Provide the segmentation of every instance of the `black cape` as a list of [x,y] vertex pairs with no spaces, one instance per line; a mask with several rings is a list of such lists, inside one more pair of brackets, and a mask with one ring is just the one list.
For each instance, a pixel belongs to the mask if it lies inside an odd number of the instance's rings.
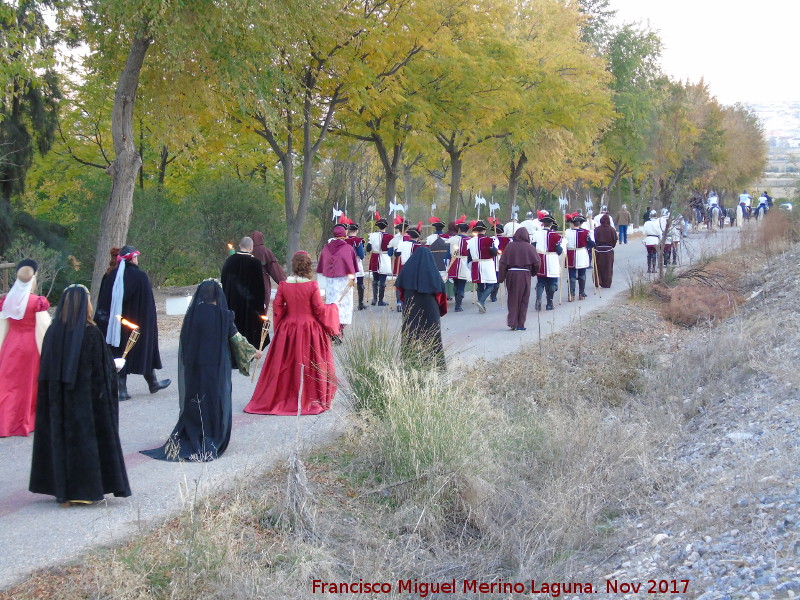
[[57,332],[58,316],[46,334],[41,359],[45,375],[40,379],[37,398],[36,420],[29,491],[55,496],[59,502],[74,500],[98,501],[103,499],[104,493],[126,498],[131,495],[118,432],[118,398],[116,370],[102,333],[96,326],[85,324],[79,351],[74,384],[64,383],[59,375],[48,379],[48,373],[66,374],[70,369],[47,368],[50,364],[62,360],[54,344],[48,342]]
[[220,285],[214,280],[201,283],[185,316],[180,336],[179,361],[178,365],[180,410],[178,421],[166,443],[158,448],[140,452],[157,460],[208,462],[222,455],[229,443],[232,423],[231,392],[231,358],[229,350],[229,339],[238,333],[233,321],[233,313],[229,311]]
[[261,317],[265,314],[265,293],[261,262],[252,255],[247,253],[238,252],[229,257],[224,263],[221,273],[221,282],[228,308],[234,312],[236,329],[255,347],[259,349],[263,321]]
[[[140,337],[126,358],[125,372],[131,374],[150,374],[153,370],[162,368],[158,340],[157,314],[152,289],[147,275],[136,265],[127,263],[124,274],[124,293],[122,307],[122,317],[135,324],[140,326]],[[116,316],[109,314],[111,305],[113,287],[117,272],[116,268],[104,276],[101,284],[95,316],[95,321],[101,332],[106,335],[109,319]],[[113,357],[121,357],[131,330],[123,325],[121,329],[120,347],[110,347]]]
[[445,292],[444,284],[431,252],[427,247],[419,247],[411,256],[405,264],[395,284],[403,292],[403,319],[401,333],[401,352],[405,361],[415,366],[428,368],[432,366],[443,370],[446,366],[441,334],[441,304],[446,301],[443,296]]

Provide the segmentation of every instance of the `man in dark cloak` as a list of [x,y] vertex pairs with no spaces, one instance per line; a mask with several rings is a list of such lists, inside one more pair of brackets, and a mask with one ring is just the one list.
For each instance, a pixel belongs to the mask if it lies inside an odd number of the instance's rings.
[[119,400],[131,399],[127,389],[127,374],[142,374],[147,382],[151,394],[165,388],[171,383],[171,379],[157,380],[154,370],[162,368],[159,349],[156,306],[150,282],[147,276],[138,266],[139,251],[129,244],[121,248],[117,257],[117,267],[109,271],[102,279],[94,321],[105,336],[113,356],[117,358],[122,356],[132,329],[122,324],[116,315],[139,327],[139,338],[126,357],[126,362],[118,375]]
[[511,330],[522,331],[526,329],[525,325],[531,290],[531,278],[538,273],[540,263],[539,254],[534,246],[530,242],[530,235],[526,228],[520,226],[515,233],[512,239],[501,256],[499,263],[498,281],[501,285],[505,281],[508,298],[508,309],[507,324]]
[[239,250],[227,258],[221,270],[221,282],[228,308],[234,312],[236,329],[256,348],[260,348],[261,331],[264,323],[262,316],[266,315],[266,300],[262,265],[261,261],[252,254],[254,246],[253,238],[243,237],[239,244]]
[[610,288],[612,283],[614,262],[614,249],[618,240],[616,230],[612,227],[607,215],[603,215],[600,220],[600,225],[593,230],[595,245],[596,272],[599,282],[594,282],[604,288]]
[[41,357],[29,491],[51,495],[63,506],[101,501],[106,493],[125,498],[131,495],[119,435],[118,391],[115,365],[102,333],[89,319],[91,312],[88,289],[76,284],[68,287],[62,295],[53,320],[44,337]]
[[252,254],[262,263],[262,272],[264,284],[265,304],[265,314],[271,300],[271,281],[274,280],[278,284],[286,279],[285,273],[273,252],[264,244],[264,234],[259,231],[253,231],[251,235],[254,244]]
[[395,284],[400,294],[403,307],[403,320],[401,334],[401,350],[404,360],[415,366],[430,368],[432,365],[444,371],[446,366],[441,336],[441,317],[447,313],[447,301],[444,283],[430,251],[426,246],[419,246],[404,265]]

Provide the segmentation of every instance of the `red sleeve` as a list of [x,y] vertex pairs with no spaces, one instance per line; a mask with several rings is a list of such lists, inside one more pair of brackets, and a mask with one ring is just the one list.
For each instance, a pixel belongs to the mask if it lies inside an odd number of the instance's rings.
[[278,287],[275,299],[272,303],[273,313],[273,320],[274,330],[277,331],[280,322],[285,314],[286,302],[283,296],[283,288],[285,284],[281,283]]
[[39,297],[38,306],[36,312],[46,311],[50,308],[50,304],[46,297],[41,296]]
[[437,293],[436,296],[439,307],[440,316],[446,315],[448,310],[447,299],[446,293]]
[[335,303],[329,304],[325,304],[322,300],[317,283],[313,282],[311,298],[310,297],[312,312],[314,317],[329,335],[340,335],[340,328],[338,307]]

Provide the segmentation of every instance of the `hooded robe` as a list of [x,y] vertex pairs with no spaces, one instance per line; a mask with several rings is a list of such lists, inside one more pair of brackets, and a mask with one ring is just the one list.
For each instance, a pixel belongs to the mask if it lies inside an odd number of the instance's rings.
[[538,273],[540,260],[539,254],[534,246],[530,242],[530,236],[527,229],[520,227],[516,232],[500,258],[498,280],[499,284],[505,282],[508,294],[508,308],[507,325],[512,329],[524,328],[526,320],[531,288],[531,277]]
[[262,272],[264,284],[265,302],[265,315],[271,299],[271,281],[273,280],[278,284],[286,279],[286,274],[272,251],[264,245],[264,236],[262,232],[258,231],[253,231],[251,237],[254,243],[253,254],[262,264]]
[[610,288],[612,283],[614,262],[614,249],[618,240],[616,231],[610,223],[610,219],[607,215],[603,215],[600,220],[600,225],[593,230],[595,242],[596,273],[599,278],[599,285],[603,288]]
[[419,246],[404,265],[394,285],[398,288],[403,304],[403,320],[401,334],[401,351],[405,360],[421,366],[434,366],[443,370],[446,366],[441,336],[441,325],[440,318],[447,313],[447,301],[444,284],[431,252],[427,247]]
[[36,421],[29,491],[56,496],[57,502],[76,501],[92,502],[102,500],[105,493],[124,498],[131,495],[119,435],[117,373],[104,336],[97,327],[87,321],[88,289],[75,285],[67,288],[61,298],[52,324],[45,335],[42,350],[36,410]]

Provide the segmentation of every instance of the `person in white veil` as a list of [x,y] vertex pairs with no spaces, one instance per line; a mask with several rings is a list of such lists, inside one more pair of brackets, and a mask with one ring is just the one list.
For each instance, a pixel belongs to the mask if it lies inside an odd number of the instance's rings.
[[28,436],[34,429],[39,367],[42,341],[50,319],[47,310],[50,306],[46,298],[32,293],[36,287],[36,274],[38,267],[35,261],[26,258],[16,266],[17,278],[8,294],[0,299],[0,437],[17,436]]

